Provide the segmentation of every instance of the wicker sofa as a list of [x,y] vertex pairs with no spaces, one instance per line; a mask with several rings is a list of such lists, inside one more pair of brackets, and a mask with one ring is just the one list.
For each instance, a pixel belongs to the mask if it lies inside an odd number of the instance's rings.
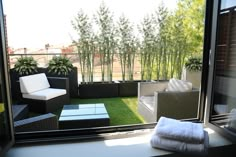
[[56,130],[59,128],[58,125],[58,121],[57,116],[51,113],[47,113],[49,114],[44,114],[39,116],[28,118],[20,120],[14,121],[14,128],[16,132],[24,132],[39,131]]
[[168,83],[168,81],[162,81],[158,82],[140,82],[138,85],[138,111],[143,117],[146,121],[147,122],[157,122],[161,116],[163,116],[177,119],[181,119],[196,118],[197,116],[198,107],[199,91],[198,89],[193,89],[190,91],[182,92],[164,91],[167,87]]
[[25,104],[28,104],[29,108],[30,111],[40,113],[47,113],[54,112],[57,110],[62,108],[64,104],[69,104],[70,102],[69,87],[69,83],[68,78],[56,77],[46,77],[46,75],[42,73],[41,74],[37,74],[28,76],[20,77],[19,85],[21,90],[22,96],[20,101]]

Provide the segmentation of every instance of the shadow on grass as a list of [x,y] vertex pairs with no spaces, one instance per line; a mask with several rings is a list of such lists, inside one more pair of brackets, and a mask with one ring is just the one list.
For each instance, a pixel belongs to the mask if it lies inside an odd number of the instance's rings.
[[73,99],[71,100],[71,104],[79,104],[98,103],[104,103],[110,117],[110,124],[111,126],[118,125],[137,124],[143,123],[143,119],[138,115],[137,110],[137,98],[102,98],[100,99]]

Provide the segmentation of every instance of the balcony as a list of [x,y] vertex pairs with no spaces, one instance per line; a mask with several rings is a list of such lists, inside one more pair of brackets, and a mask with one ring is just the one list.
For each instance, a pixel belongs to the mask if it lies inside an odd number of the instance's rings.
[[[89,127],[114,126],[137,124],[142,124],[147,123],[138,110],[138,82],[164,82],[171,78],[171,72],[169,76],[159,75],[155,74],[155,71],[144,71],[143,68],[148,68],[141,62],[141,54],[135,54],[132,64],[133,69],[129,69],[127,64],[124,68],[129,70],[126,74],[122,69],[121,60],[123,56],[115,53],[113,60],[112,79],[108,79],[108,75],[102,75],[101,70],[101,66],[105,66],[105,70],[109,63],[100,64],[99,61],[101,56],[95,53],[94,57],[93,74],[88,74],[88,71],[82,71],[81,65],[80,53],[52,54],[32,53],[30,54],[9,54],[9,61],[15,61],[10,63],[10,73],[12,88],[13,106],[28,105],[22,99],[19,84],[19,77],[27,75],[26,74],[20,75],[16,70],[15,64],[19,61],[18,58],[33,57],[31,58],[39,63],[36,64],[42,67],[37,66],[37,72],[33,73],[44,73],[48,76],[52,77],[63,77],[68,78],[69,84],[70,104],[66,104],[58,110],[51,112],[56,118],[54,118],[50,115],[47,115],[53,121],[50,123],[58,123],[54,128],[49,128],[50,130],[67,129],[79,129]],[[73,66],[72,71],[66,75],[60,75],[49,72],[48,67],[53,58],[58,58],[58,56],[62,56],[68,59]],[[23,110],[25,115],[24,115],[19,119],[15,119],[15,121],[25,119],[31,119],[28,121],[32,121],[32,117],[36,119],[36,127],[37,125],[38,117],[41,124],[42,122],[41,117],[46,115],[36,110],[32,111],[29,105],[27,111]],[[85,122],[80,120],[81,116],[87,117]],[[163,74],[164,69],[160,69],[159,74]],[[95,106],[100,106],[104,104],[104,109]],[[63,120],[68,121],[64,124]],[[28,128],[32,127],[31,123]],[[145,77],[145,81],[141,79]],[[128,79],[132,76],[131,80]],[[79,113],[80,117],[77,117]],[[98,119],[104,119],[99,121]],[[106,74],[108,74],[106,70]]]

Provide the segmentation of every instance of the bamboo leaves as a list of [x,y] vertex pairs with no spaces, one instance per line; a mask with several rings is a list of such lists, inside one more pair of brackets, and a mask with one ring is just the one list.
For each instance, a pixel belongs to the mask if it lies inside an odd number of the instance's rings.
[[140,27],[139,28],[139,32],[140,32],[142,36],[141,55],[141,80],[151,80],[152,76],[153,67],[154,63],[155,44],[155,30],[153,18],[149,16],[146,16],[143,20]]
[[193,54],[198,54],[202,52],[203,34],[203,16],[204,12],[203,7],[203,0],[197,0],[195,1],[187,0],[178,1],[178,6],[175,11],[171,12],[165,7],[163,3],[157,7],[157,10],[151,14],[146,15],[138,26],[138,34],[133,35],[136,29],[125,15],[120,16],[117,23],[114,25],[114,18],[113,14],[107,6],[103,2],[99,7],[94,17],[94,21],[90,20],[87,14],[85,14],[81,9],[72,23],[73,27],[78,32],[79,39],[73,43],[77,46],[82,79],[83,82],[93,82],[94,64],[95,54],[99,61],[100,61],[101,77],[102,82],[107,81],[112,82],[113,78],[113,64],[116,57],[119,59],[121,68],[122,77],[122,81],[133,80],[135,58],[139,57],[141,68],[141,80],[163,80],[175,77],[180,78],[185,61],[185,59]]
[[83,11],[84,10],[80,10],[77,15],[77,16],[72,23],[73,27],[78,33],[79,37],[78,41],[74,41],[74,44],[76,44],[78,53],[80,67],[82,78],[82,82],[93,82],[93,76],[94,64],[95,46],[96,42],[95,41],[95,37],[93,36],[92,29],[92,25],[88,17]]
[[[118,36],[118,40],[119,40],[118,44],[119,50],[119,58],[121,67],[122,75],[122,80],[125,81],[126,79],[129,80],[133,80],[134,66],[134,62],[135,56],[137,49],[137,40],[136,40],[134,35],[133,34],[133,26],[130,24],[129,19],[128,19],[123,15],[119,18],[117,32]],[[126,71],[128,74],[128,78],[126,78]]]
[[[116,43],[115,38],[115,29],[113,21],[113,16],[110,11],[108,7],[103,3],[100,6],[96,16],[95,17],[95,21],[97,25],[99,28],[98,38],[99,50],[101,67],[102,79],[103,83],[105,81],[105,77],[108,79],[106,80],[110,82],[112,81],[113,69],[113,65],[115,50]],[[106,65],[106,70],[105,68]]]

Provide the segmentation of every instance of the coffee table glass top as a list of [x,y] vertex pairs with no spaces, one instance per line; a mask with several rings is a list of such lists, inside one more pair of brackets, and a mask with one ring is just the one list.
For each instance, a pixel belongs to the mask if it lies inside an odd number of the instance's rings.
[[98,104],[87,104],[69,105],[64,105],[63,109],[60,116],[59,121],[73,120],[86,119],[94,119],[109,118],[109,116],[106,109],[104,104],[100,103]]

